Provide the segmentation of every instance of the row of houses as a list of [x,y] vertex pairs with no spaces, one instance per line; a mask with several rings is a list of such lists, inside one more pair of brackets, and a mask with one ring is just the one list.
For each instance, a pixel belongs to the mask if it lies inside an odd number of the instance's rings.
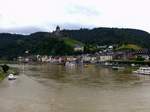
[[134,51],[121,51],[115,52],[113,57],[114,59],[123,60],[134,60],[138,58],[139,57],[146,61],[150,60],[150,49],[140,49],[142,50]]
[[84,54],[76,56],[42,56],[38,55],[23,57],[18,57],[18,60],[21,61],[29,62],[34,61],[43,62],[58,63],[62,63],[68,61],[84,62],[88,62],[93,63],[109,61],[114,60],[134,60],[139,57],[140,57],[144,60],[150,60],[150,50],[148,49],[142,49],[144,50],[139,50],[135,52],[131,51],[118,51],[114,52],[112,51],[102,52],[98,52],[94,54]]
[[109,54],[106,55],[102,54],[104,55],[94,54],[82,54],[84,55],[74,56],[42,56],[38,55],[23,57],[18,57],[18,61],[23,62],[42,62],[57,63],[63,63],[69,61],[71,62],[72,61],[80,62],[91,63],[101,62],[111,60],[113,59],[113,56]]

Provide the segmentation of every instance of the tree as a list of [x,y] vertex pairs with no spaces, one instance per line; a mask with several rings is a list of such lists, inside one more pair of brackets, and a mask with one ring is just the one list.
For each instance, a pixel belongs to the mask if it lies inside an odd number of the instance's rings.
[[7,65],[3,65],[1,66],[4,73],[7,73],[8,69],[9,71],[9,66]]

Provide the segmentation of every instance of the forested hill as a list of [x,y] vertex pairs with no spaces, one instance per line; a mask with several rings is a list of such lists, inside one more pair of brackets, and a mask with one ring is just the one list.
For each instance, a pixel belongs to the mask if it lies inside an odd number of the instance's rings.
[[131,29],[127,29],[111,28],[96,28],[94,29],[90,29],[92,30],[87,29],[73,30],[64,30],[62,31],[64,35],[65,35],[74,39],[81,40],[79,41],[85,42],[96,43],[101,45],[108,44],[116,44],[120,43],[120,44],[124,43],[128,43],[137,44],[143,47],[149,47],[150,49],[150,34],[147,32],[141,30]]
[[44,32],[39,32],[33,33],[29,35],[14,34],[4,33],[0,33],[0,58],[13,58],[24,54],[25,50],[29,50],[31,54],[53,55],[63,55],[72,54],[74,44],[86,45],[89,44],[107,45],[114,44],[122,44],[126,43],[139,45],[139,46],[143,47],[150,48],[150,34],[144,31],[132,29],[128,29],[108,28],[94,28],[96,29],[92,29],[68,30],[62,30],[60,33],[59,37],[58,37],[52,33]]
[[23,56],[25,55],[25,51],[28,50],[30,54],[50,55],[68,55],[73,53],[73,47],[77,44],[82,44],[82,43],[73,39],[61,36],[62,37],[56,37],[54,34],[46,32],[37,32],[29,35],[21,35],[15,34],[1,33],[0,36],[0,60],[1,58],[6,59],[11,59],[15,58],[19,56]]

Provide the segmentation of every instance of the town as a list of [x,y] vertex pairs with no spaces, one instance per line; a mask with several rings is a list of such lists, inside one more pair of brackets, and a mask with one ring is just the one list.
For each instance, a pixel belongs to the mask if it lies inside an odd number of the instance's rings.
[[[118,51],[114,51],[114,47],[112,45],[108,46],[107,45],[105,46],[98,46],[99,48],[103,48],[103,50],[95,53],[93,54],[82,54],[78,55],[64,56],[53,56],[43,55],[45,56],[39,55],[30,55],[30,52],[28,51],[24,52],[27,54],[23,57],[18,57],[17,61],[22,62],[33,62],[50,63],[59,64],[63,64],[67,62],[85,63],[97,63],[104,64],[106,62],[112,62],[130,64],[149,64],[150,60],[150,50],[148,49],[141,49],[136,51],[128,50]],[[85,47],[80,46],[76,46],[74,49],[74,51],[79,51],[83,52],[84,48]]]

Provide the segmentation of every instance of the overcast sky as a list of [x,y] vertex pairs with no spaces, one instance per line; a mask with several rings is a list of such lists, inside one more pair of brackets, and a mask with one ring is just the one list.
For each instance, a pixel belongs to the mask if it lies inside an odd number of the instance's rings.
[[57,24],[58,26],[59,24],[62,29],[66,28],[75,29],[79,28],[108,27],[131,28],[141,29],[150,32],[150,0],[0,0],[0,32],[24,33],[29,33],[37,31],[53,31]]

